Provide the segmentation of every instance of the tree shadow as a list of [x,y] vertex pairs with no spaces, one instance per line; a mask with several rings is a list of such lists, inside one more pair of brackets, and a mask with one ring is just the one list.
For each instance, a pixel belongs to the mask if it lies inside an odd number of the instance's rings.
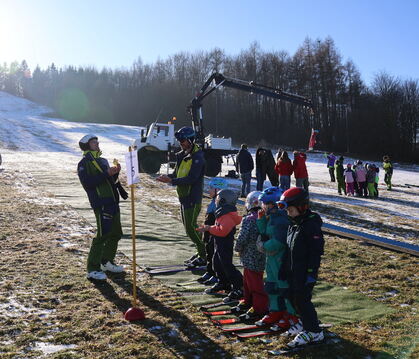
[[[147,318],[143,321],[131,322],[131,324],[143,327],[165,344],[165,348],[169,349],[177,356],[188,358],[196,355],[202,358],[234,358],[231,354],[221,347],[210,338],[192,321],[182,312],[170,307],[169,307],[137,287],[137,297],[141,304],[141,309],[146,310],[147,306],[158,312],[163,316],[172,320],[173,325],[169,326],[165,323],[151,318]],[[132,306],[131,301],[121,298],[115,291],[114,287],[107,282],[93,283],[106,299],[111,302],[123,313]],[[132,280],[127,279],[127,275],[109,275],[108,279],[120,287],[127,293],[132,296]],[[207,349],[204,353],[202,347]],[[209,352],[207,348],[212,348]]]

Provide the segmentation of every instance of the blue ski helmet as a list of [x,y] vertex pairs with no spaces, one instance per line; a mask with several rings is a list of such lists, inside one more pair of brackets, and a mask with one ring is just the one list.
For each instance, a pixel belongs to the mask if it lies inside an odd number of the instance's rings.
[[259,197],[259,201],[260,201],[265,204],[270,203],[275,203],[280,200],[283,190],[277,187],[270,187],[266,189],[265,189]]
[[186,127],[184,127],[180,128],[175,134],[175,138],[180,142],[184,141],[185,140],[189,140],[190,142],[194,142],[195,138],[195,132],[193,128],[184,126]]
[[225,189],[227,188],[228,184],[226,180],[226,179],[218,177],[214,177],[210,180],[209,185],[209,187],[220,190]]

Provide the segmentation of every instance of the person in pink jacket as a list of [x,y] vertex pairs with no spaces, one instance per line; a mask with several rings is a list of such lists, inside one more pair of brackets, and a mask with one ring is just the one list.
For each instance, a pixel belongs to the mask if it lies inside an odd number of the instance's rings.
[[361,160],[358,160],[356,164],[355,172],[356,178],[356,180],[358,184],[358,191],[359,189],[358,195],[360,196],[367,197],[368,195],[366,177],[367,172]]
[[218,194],[216,198],[215,225],[204,225],[196,229],[201,232],[209,231],[214,239],[214,248],[213,267],[219,281],[213,286],[204,291],[207,294],[215,294],[223,290],[228,292],[228,296],[222,300],[226,303],[243,298],[243,278],[241,272],[233,265],[233,259],[234,235],[236,231],[236,226],[241,223],[242,217],[238,215],[236,205],[238,195],[230,189],[223,189]]
[[354,183],[356,179],[355,173],[354,172],[351,167],[352,167],[350,163],[349,164],[348,162],[347,167],[344,172],[344,177],[345,179],[347,196],[354,196]]

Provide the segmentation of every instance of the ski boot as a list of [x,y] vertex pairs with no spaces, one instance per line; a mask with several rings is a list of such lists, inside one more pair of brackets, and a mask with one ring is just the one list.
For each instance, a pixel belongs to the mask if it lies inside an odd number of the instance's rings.
[[246,304],[244,300],[241,300],[238,304],[238,305],[231,308],[231,312],[238,313],[242,313],[250,309],[251,308],[250,305]]
[[198,281],[196,282],[203,284],[207,281],[213,276],[207,272],[196,280]]
[[245,322],[248,321],[255,320],[261,317],[260,315],[255,312],[253,307],[252,306],[249,310],[239,316],[239,318],[240,320]]
[[211,277],[203,283],[203,284],[207,286],[209,285],[213,285],[217,283],[218,283],[218,278],[214,276]]
[[287,347],[291,349],[298,347],[303,346],[310,344],[315,344],[320,343],[324,341],[324,335],[323,331],[317,332],[318,333],[315,332],[301,331],[294,339],[287,344]]
[[242,298],[243,296],[243,291],[240,289],[234,289],[228,293],[227,297],[223,298],[223,300],[222,301],[227,304],[228,303],[232,301],[238,300]]
[[299,322],[299,318],[295,316],[288,313],[285,314],[283,318],[276,323],[272,326],[269,328],[273,331],[282,331],[287,330],[291,327]]
[[285,332],[280,335],[283,336],[287,337],[296,335],[303,331],[303,325],[301,320],[299,318],[298,321],[293,325]]
[[287,312],[285,311],[272,311],[274,312],[270,312],[266,315],[260,320],[254,323],[258,326],[263,326],[272,325],[275,323],[279,322],[282,318],[283,319]]
[[198,256],[199,257],[197,257],[184,265],[188,268],[192,268],[204,266],[206,265],[206,263],[205,259],[202,258]]
[[101,264],[101,266],[100,266],[102,271],[106,271],[114,273],[120,273],[124,272],[124,267],[119,265],[117,265],[112,261],[108,261],[105,263]]
[[198,257],[198,253],[195,254],[188,259],[185,260],[184,263],[186,265],[191,262]]
[[204,292],[206,294],[210,294],[210,295],[214,294],[218,294],[221,291],[226,291],[230,290],[230,288],[224,284],[219,282],[217,283],[211,287],[206,289]]

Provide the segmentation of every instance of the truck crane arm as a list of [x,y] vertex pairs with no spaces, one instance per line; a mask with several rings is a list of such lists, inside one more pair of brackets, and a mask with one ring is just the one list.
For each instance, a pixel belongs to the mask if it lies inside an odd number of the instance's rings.
[[[197,136],[198,143],[203,144],[205,140],[204,130],[203,129],[202,106],[202,101],[210,94],[221,86],[232,88],[248,92],[252,94],[257,94],[297,104],[310,109],[313,110],[313,105],[310,99],[275,88],[259,84],[252,81],[246,81],[227,77],[219,73],[213,73],[204,84],[196,96],[192,100],[188,108],[189,111],[192,117],[192,124]],[[215,82],[215,86],[211,87],[210,86],[212,82]]]

